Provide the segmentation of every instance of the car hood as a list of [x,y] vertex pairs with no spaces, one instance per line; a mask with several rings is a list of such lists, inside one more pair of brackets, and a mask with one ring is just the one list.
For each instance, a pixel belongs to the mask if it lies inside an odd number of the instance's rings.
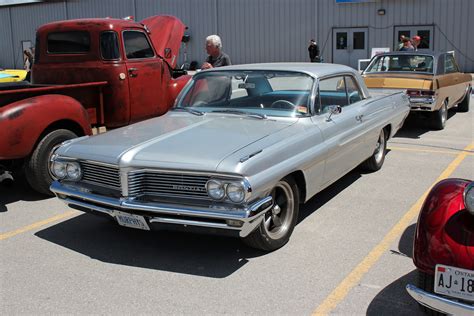
[[208,114],[200,116],[182,112],[169,112],[163,116],[98,135],[81,139],[61,147],[58,152],[59,155],[123,166],[144,167],[175,169],[200,170],[214,171],[222,160],[228,156],[257,141],[281,130],[295,123],[297,119],[276,120],[268,119],[260,119],[234,115],[226,115]]

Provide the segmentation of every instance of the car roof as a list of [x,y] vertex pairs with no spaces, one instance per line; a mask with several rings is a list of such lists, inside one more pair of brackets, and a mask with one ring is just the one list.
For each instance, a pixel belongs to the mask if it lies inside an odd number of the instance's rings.
[[383,56],[403,55],[426,55],[430,56],[437,57],[444,54],[448,54],[448,52],[442,51],[422,50],[424,51],[397,51],[381,53],[376,55],[376,56],[385,55]]
[[285,71],[298,72],[305,73],[314,77],[323,77],[334,74],[341,73],[356,73],[355,69],[347,66],[337,64],[323,63],[307,63],[287,62],[282,63],[266,63],[244,64],[221,67],[208,70],[206,72],[222,71],[247,70],[262,70]]

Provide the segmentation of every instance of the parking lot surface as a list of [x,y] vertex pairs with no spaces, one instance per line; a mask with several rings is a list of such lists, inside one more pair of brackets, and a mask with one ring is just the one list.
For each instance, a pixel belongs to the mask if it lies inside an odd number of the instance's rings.
[[455,177],[474,179],[474,113],[473,109],[468,113],[451,112],[445,130],[433,132],[416,120],[409,119],[401,131],[389,142],[386,160],[382,169],[375,173],[362,173],[356,169],[303,205],[298,224],[288,244],[273,253],[265,253],[248,248],[237,239],[161,231],[157,232],[140,231],[121,227],[108,220],[72,210],[54,198],[45,198],[33,192],[20,180],[10,187],[0,187],[0,311],[2,315],[23,314],[183,314],[189,315],[208,314],[310,315],[315,314],[421,315],[416,303],[405,293],[405,284],[416,282],[416,273],[411,257],[414,228],[424,195],[440,178]]

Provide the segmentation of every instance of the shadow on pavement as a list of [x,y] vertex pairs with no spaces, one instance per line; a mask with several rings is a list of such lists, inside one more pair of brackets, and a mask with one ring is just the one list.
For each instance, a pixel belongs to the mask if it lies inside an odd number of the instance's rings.
[[372,301],[368,307],[366,315],[372,316],[387,315],[426,315],[418,307],[418,303],[409,295],[405,289],[406,284],[416,284],[416,270],[413,271],[396,280],[386,287],[380,292],[377,295]]
[[412,258],[413,256],[413,246],[414,238],[416,227],[416,223],[415,223],[406,228],[401,237],[399,241],[398,250],[401,254],[406,256],[407,257]]
[[9,211],[7,205],[19,201],[37,201],[45,199],[52,198],[51,197],[39,193],[31,189],[24,178],[20,178],[10,183],[0,183],[0,213]]
[[[427,117],[423,117],[419,115],[415,115],[412,113],[410,113],[401,129],[395,134],[393,138],[404,138],[419,139],[421,135],[422,135],[433,130],[431,126],[430,127],[431,122],[431,118]],[[454,110],[448,110],[448,120],[457,112]]]
[[261,256],[265,253],[247,247],[236,238],[165,231],[144,231],[122,227],[111,220],[88,214],[83,214],[38,232],[34,235],[48,241],[103,262],[171,272],[214,278],[225,278],[244,266],[250,258]]

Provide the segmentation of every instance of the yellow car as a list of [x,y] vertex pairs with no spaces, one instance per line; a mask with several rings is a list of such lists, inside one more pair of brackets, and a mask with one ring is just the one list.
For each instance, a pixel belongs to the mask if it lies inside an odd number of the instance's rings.
[[384,53],[373,57],[367,68],[363,71],[362,75],[367,86],[371,90],[405,90],[410,100],[411,112],[415,112],[430,119],[432,127],[436,129],[444,129],[448,116],[448,109],[455,107],[461,112],[469,111],[470,96],[472,89],[472,78],[470,74],[465,74],[460,71],[454,58],[453,54],[445,52],[425,52],[409,51],[399,52]]
[[27,75],[27,71],[26,70],[16,69],[1,69],[0,67],[0,83],[24,81],[25,80]]

